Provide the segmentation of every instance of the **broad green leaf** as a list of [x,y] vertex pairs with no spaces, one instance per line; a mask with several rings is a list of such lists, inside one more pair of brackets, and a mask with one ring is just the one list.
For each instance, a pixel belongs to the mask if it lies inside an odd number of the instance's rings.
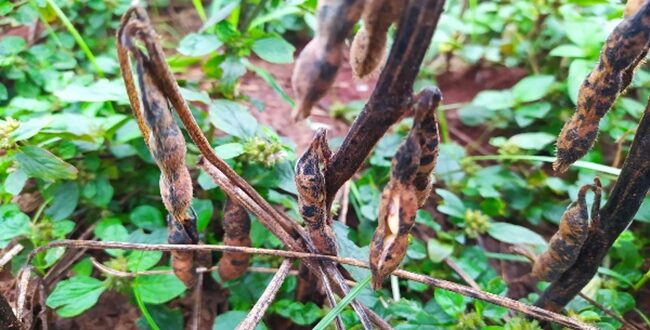
[[526,77],[521,80],[512,88],[512,92],[515,98],[518,102],[530,102],[538,100],[545,96],[548,92],[555,81],[554,77],[550,75],[535,75]]
[[1,81],[0,84],[0,101],[3,101],[8,99],[8,92],[6,87]]
[[574,105],[578,104],[577,103],[577,99],[579,90],[583,82],[591,71],[596,62],[584,60],[575,60],[571,62],[569,69],[569,73],[567,79],[567,87],[568,95],[571,99]]
[[513,144],[522,149],[529,150],[541,150],[549,144],[555,141],[556,136],[552,135],[548,133],[540,132],[535,133],[522,133],[511,136],[508,140],[509,143]]
[[[126,228],[122,225],[121,221],[117,218],[107,218],[100,221],[94,229],[94,233],[100,240],[105,241],[113,241],[126,242],[128,237],[128,232]],[[123,254],[125,250],[117,249],[107,249],[106,252],[113,256],[118,256]]]
[[90,203],[98,207],[106,207],[111,201],[114,193],[114,189],[107,177],[104,175],[98,175],[94,180],[87,182],[83,188],[82,195],[89,200]]
[[463,218],[465,214],[466,208],[460,198],[455,195],[451,192],[443,189],[436,189],[436,193],[443,199],[443,204],[438,206],[438,211],[448,215],[460,218]]
[[244,149],[242,144],[238,143],[227,143],[214,148],[216,154],[221,158],[225,160],[234,158],[244,153]]
[[453,245],[441,242],[435,238],[430,238],[427,243],[427,248],[429,259],[435,263],[439,263],[449,256],[453,253]]
[[65,247],[56,247],[47,250],[44,259],[45,263],[42,267],[42,269],[46,269],[52,266],[57,261],[62,257],[65,252]]
[[130,213],[129,217],[132,223],[138,227],[148,230],[152,230],[165,227],[165,222],[162,214],[160,210],[150,205],[141,205],[137,207]]
[[315,322],[321,315],[321,310],[315,303],[311,302],[303,303],[287,299],[283,299],[273,303],[273,308],[277,314],[292,320],[292,322],[298,325],[306,326]]
[[472,102],[472,104],[486,107],[491,110],[498,110],[512,108],[515,104],[515,98],[513,93],[509,90],[504,90],[500,91],[494,90],[486,90],[478,93]]
[[19,169],[9,173],[6,178],[4,183],[4,187],[5,191],[15,196],[19,194],[22,190],[28,178],[27,174],[23,171]]
[[15,55],[21,52],[25,48],[27,44],[24,38],[18,36],[11,35],[7,36],[3,36],[0,40],[0,56],[4,57],[5,56]]
[[469,104],[469,105],[464,106],[458,110],[458,115],[464,125],[471,126],[477,126],[485,123],[489,120],[494,117],[495,113],[494,111],[482,105]]
[[209,116],[210,120],[215,127],[231,135],[244,139],[255,136],[258,126],[257,120],[250,114],[246,107],[234,102],[226,100],[217,100],[210,105],[209,110]]
[[134,290],[138,291],[142,299],[145,303],[158,304],[165,303],[179,296],[184,293],[186,289],[183,283],[174,275],[151,275],[138,277],[134,285]]
[[78,171],[75,167],[46,150],[35,146],[25,146],[20,148],[18,153],[14,156],[19,165],[19,168],[31,177],[40,178],[49,181],[54,181],[60,179],[67,179],[71,180],[76,179]]
[[97,303],[99,297],[105,289],[103,282],[91,277],[83,276],[76,276],[69,279],[58,282],[53,292],[48,297],[46,301],[46,305],[52,308],[56,309],[57,314],[63,317],[72,317],[80,314],[93,306]]
[[280,37],[270,37],[268,38],[258,39],[253,43],[252,48],[253,52],[262,59],[271,63],[284,64],[293,62],[295,47]]
[[114,101],[122,103],[128,103],[128,99],[125,87],[122,79],[106,80],[108,79],[101,79],[87,86],[83,86],[78,84],[72,84],[61,90],[54,92],[55,97],[56,96],[62,101],[73,103],[76,102],[89,102],[93,103],[100,102]]
[[214,206],[211,200],[207,199],[202,199],[194,198],[192,202],[192,206],[197,214],[198,219],[197,220],[197,228],[199,232],[203,232],[209,224],[211,219],[214,212]]
[[132,272],[138,272],[147,270],[155,266],[161,259],[163,255],[161,251],[133,251],[128,254],[127,260],[127,269]]
[[[212,330],[230,330],[234,329],[245,319],[248,314],[248,311],[229,311],[224,313],[217,316],[214,321],[212,328]],[[261,321],[254,330],[265,330],[268,328]]]
[[54,221],[52,230],[52,234],[55,238],[59,239],[63,239],[68,234],[73,231],[76,224],[73,221],[69,220],[61,220],[57,221]]
[[445,290],[440,288],[435,288],[434,299],[442,308],[448,315],[456,317],[465,311],[465,301],[464,296],[460,294],[455,292]]
[[533,123],[537,119],[541,119],[546,117],[552,107],[551,103],[545,102],[536,102],[534,103],[524,104],[516,108],[514,113],[515,119],[519,127],[525,127]]
[[29,217],[20,211],[16,204],[7,204],[0,206],[0,248],[4,248],[8,244],[10,240],[16,237],[25,235],[29,233]]
[[52,117],[47,116],[43,117],[33,118],[25,122],[21,122],[19,128],[12,132],[11,136],[14,141],[20,141],[28,139],[39,133],[40,131],[52,122]]
[[210,34],[206,34],[190,33],[184,37],[181,41],[177,50],[183,55],[188,56],[193,56],[197,57],[206,55],[216,50],[223,45],[217,36]]
[[493,222],[487,232],[491,237],[499,241],[511,244],[527,244],[545,246],[547,245],[546,240],[540,235],[527,228],[521,226],[503,222]]
[[51,191],[48,191],[48,195],[51,196],[52,200],[49,207],[45,210],[45,214],[51,217],[55,221],[67,218],[73,213],[77,206],[80,195],[80,191],[78,183],[74,181],[65,181],[56,184]]
[[574,58],[581,58],[587,55],[583,49],[579,47],[572,44],[563,44],[565,45],[560,45],[551,50],[549,54],[551,56],[565,57]]

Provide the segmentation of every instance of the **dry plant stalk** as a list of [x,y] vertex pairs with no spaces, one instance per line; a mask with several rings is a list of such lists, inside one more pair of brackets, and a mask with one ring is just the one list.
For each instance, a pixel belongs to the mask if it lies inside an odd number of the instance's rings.
[[[250,230],[251,222],[247,212],[244,208],[235,202],[228,198],[225,203],[224,208],[224,216],[222,225],[224,232],[224,244],[226,245],[251,247]],[[226,281],[238,278],[245,274],[249,264],[249,254],[237,252],[224,252],[224,253],[218,264],[218,272],[221,279]]]
[[438,133],[435,113],[438,105],[442,98],[440,90],[436,88],[427,88],[415,96],[414,107],[415,116],[412,129],[406,139],[398,149],[392,162],[391,177],[381,196],[379,211],[378,226],[370,246],[370,262],[373,279],[372,283],[373,289],[381,289],[383,278],[394,271],[403,259],[408,247],[408,236],[414,223],[417,209],[424,204],[429,195],[431,187],[431,177],[438,153]]
[[554,170],[559,173],[565,172],[570,165],[585,155],[593,145],[597,136],[600,119],[609,111],[620,93],[624,91],[630,83],[635,69],[646,55],[650,44],[650,1],[646,1],[635,14],[625,18],[611,33],[602,48],[599,62],[592,72],[587,76],[579,90],[576,112],[563,128],[557,140],[557,158],[553,165]]
[[350,31],[360,18],[364,5],[365,0],[323,0],[318,2],[317,17],[317,28],[315,38],[310,41],[300,54],[296,61],[292,79],[292,83],[296,104],[292,112],[293,120],[300,120],[309,116],[312,108],[327,92],[332,85],[342,61],[344,42]]
[[[160,181],[160,193],[164,204],[169,213],[167,220],[169,236],[167,242],[175,244],[198,244],[198,237],[195,214],[190,209],[193,194],[191,177],[185,163],[186,147],[183,136],[173,117],[169,102],[158,79],[153,74],[155,64],[151,61],[150,57],[136,46],[136,40],[147,37],[146,30],[151,27],[145,21],[131,16],[125,18],[122,26],[118,32],[118,46],[127,50],[133,55],[136,61],[136,68],[140,93],[139,98],[135,90],[128,91],[129,96],[134,95],[138,100],[132,104],[132,109],[144,137],[147,146],[161,172]],[[195,267],[194,262],[195,257],[193,252],[174,252],[172,256],[172,265],[176,275],[188,287],[192,287],[196,281]],[[134,87],[127,84],[127,89]]]
[[396,22],[406,4],[406,0],[367,0],[362,15],[363,23],[353,40],[350,49],[350,62],[354,75],[358,78],[362,79],[373,73],[384,59],[387,37],[387,33],[390,25]]

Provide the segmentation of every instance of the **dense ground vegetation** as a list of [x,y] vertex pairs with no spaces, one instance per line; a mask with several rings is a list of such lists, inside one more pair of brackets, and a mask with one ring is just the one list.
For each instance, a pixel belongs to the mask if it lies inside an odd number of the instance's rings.
[[[419,210],[403,269],[463,283],[468,276],[483,290],[533,303],[537,296],[512,282],[529,271],[528,260],[509,251],[510,245],[526,245],[537,253],[542,252],[567,206],[576,198],[580,186],[599,176],[604,186],[603,201],[619,172],[649,95],[650,74],[640,67],[631,86],[601,123],[596,147],[562,177],[551,174],[555,139],[564,122],[573,114],[580,84],[596,63],[605,38],[622,17],[624,5],[617,1],[595,0],[476,1],[448,1],[415,86],[440,85],[446,98],[438,113],[442,142],[435,177],[435,191],[424,210]],[[132,117],[116,57],[114,34],[129,0],[93,0],[79,1],[33,0],[0,3],[0,249],[20,244],[25,248],[2,268],[0,291],[13,301],[16,275],[31,250],[55,239],[76,238],[143,243],[167,243],[165,213],[158,191],[159,172]],[[307,143],[284,138],[267,115],[289,117],[293,103],[287,82],[273,73],[290,69],[296,53],[314,33],[316,1],[162,1],[152,1],[147,8],[187,101],[218,154],[265,197],[299,221],[293,166]],[[92,316],[126,322],[139,328],[182,329],[191,315],[190,291],[172,274],[120,277],[97,268],[98,263],[122,272],[171,269],[168,256],[156,251],[105,250],[81,254],[59,247],[37,255],[32,264],[50,290],[45,304],[54,310],[61,325],[93,326]],[[383,290],[364,289],[359,298],[398,329],[539,329],[537,322],[509,315],[507,309],[414,282],[393,278]],[[646,327],[650,327],[649,246],[650,200],[646,200],[631,226],[619,238],[583,293],[613,312]],[[390,161],[413,122],[406,117],[381,140],[363,167],[335,201],[336,219],[333,224],[341,256],[367,260],[368,247],[377,223],[380,194],[389,177]],[[222,281],[215,271],[206,280],[204,317],[216,329],[231,329],[243,318],[265,288],[272,275],[253,271],[236,280]],[[198,151],[189,144],[188,161],[195,184],[194,206],[202,241],[211,244],[224,243],[221,225],[225,195],[197,166]],[[277,328],[288,325],[312,326],[330,310],[313,301],[295,302],[297,276],[286,280],[260,328]],[[316,117],[298,125],[315,128],[353,120],[365,100],[343,94],[324,102],[331,118]],[[619,329],[623,324],[579,296],[568,305],[565,313],[603,329]],[[252,247],[279,248],[283,245],[252,217]],[[281,259],[254,255],[251,267],[278,268]],[[358,321],[351,309],[342,311],[343,321],[352,328]],[[342,75],[349,89],[367,83]],[[370,274],[350,267],[351,275],[359,282]],[[338,130],[329,143],[336,148],[346,130]],[[251,84],[272,94],[249,93]],[[122,311],[120,315],[104,311],[101,305]],[[222,255],[214,253],[213,264]]]

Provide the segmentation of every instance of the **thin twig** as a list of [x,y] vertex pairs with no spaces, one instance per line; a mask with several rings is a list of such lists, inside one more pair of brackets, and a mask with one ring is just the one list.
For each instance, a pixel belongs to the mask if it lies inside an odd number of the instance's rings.
[[236,330],[251,330],[255,328],[264,315],[283,283],[291,267],[291,259],[285,259],[282,263],[277,273],[273,277],[260,297],[257,302],[250,311],[244,320],[237,326]]
[[10,261],[23,250],[24,246],[18,243],[17,243],[9,250],[0,257],[0,270],[1,272],[3,268],[5,264],[6,264]]
[[19,281],[17,286],[18,294],[16,304],[16,314],[19,319],[23,321],[26,298],[29,282],[32,271],[31,265],[26,267],[22,268],[18,276]]
[[201,319],[202,301],[203,285],[204,273],[197,273],[197,282],[194,289],[194,295],[192,315],[192,323],[193,321],[192,329],[196,330],[201,329]]
[[445,258],[444,260],[446,264],[456,272],[469,286],[477,290],[481,289],[479,285],[465,272],[461,269],[459,265],[449,258]]
[[[187,245],[130,243],[70,240],[58,240],[49,243],[33,250],[28,257],[28,262],[38,253],[54,247],[63,246],[73,248],[83,248],[100,250],[111,249],[120,249],[150,251],[223,251],[270,255],[286,258],[322,260],[328,260],[339,263],[365,268],[369,268],[368,264],[357,259],[328,255],[324,255],[301,252],[235,246],[211,245]],[[416,281],[478,299],[514,310],[531,316],[540,319],[553,322],[575,329],[596,329],[575,319],[507,298],[448,281],[434,278],[398,269],[392,274],[405,279]]]

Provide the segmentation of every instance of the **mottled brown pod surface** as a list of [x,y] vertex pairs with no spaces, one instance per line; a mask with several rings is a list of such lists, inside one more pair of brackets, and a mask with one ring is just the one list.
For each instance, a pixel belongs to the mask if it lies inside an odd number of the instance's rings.
[[350,51],[350,63],[354,73],[357,78],[363,78],[369,75],[383,62],[387,38],[387,32],[391,24],[397,21],[405,4],[405,0],[367,0],[362,16],[363,24],[353,40]]
[[[648,51],[648,46],[647,44],[644,50],[634,61],[634,63],[623,72],[622,81],[622,85],[621,92],[624,92],[631,83],[634,76],[634,73],[639,66],[643,64],[647,55]],[[624,12],[624,17],[628,17],[633,15],[638,12],[642,5],[649,0],[629,0],[626,4]]]
[[[167,218],[169,235],[168,242],[172,244],[198,244],[198,236],[196,225],[196,218],[190,208],[193,195],[192,182],[185,162],[186,146],[184,138],[172,115],[172,109],[155,72],[155,64],[148,55],[135,46],[135,40],[146,38],[154,38],[146,14],[140,9],[135,8],[128,11],[122,20],[123,24],[118,32],[118,53],[133,112],[145,139],[146,144],[161,172],[160,181],[160,192],[164,205],[170,214]],[[175,274],[189,287],[193,286],[196,280],[194,268],[194,253],[174,251],[172,255],[172,264]],[[140,95],[135,89],[128,59],[127,49],[135,57]],[[135,12],[139,13],[138,18],[130,15]]]
[[599,62],[592,72],[587,76],[579,91],[576,112],[563,128],[557,142],[557,159],[553,165],[555,172],[564,173],[570,165],[585,155],[592,146],[597,136],[599,121],[611,107],[619,94],[629,84],[634,68],[644,57],[649,45],[650,23],[650,2],[645,2],[634,15],[625,18],[611,33],[602,49]]
[[[224,208],[224,216],[222,226],[224,230],[224,245],[251,247],[250,231],[251,223],[248,213],[243,207],[227,198]],[[238,252],[224,252],[218,264],[218,272],[221,279],[225,281],[238,278],[245,273],[249,265],[250,254]]]
[[294,120],[298,120],[308,117],[312,108],[327,92],[333,83],[342,60],[342,54],[345,39],[354,25],[360,18],[364,4],[364,0],[324,0],[319,2],[317,13],[317,29],[315,37],[303,50],[297,59],[292,78],[293,91],[296,101],[296,105],[292,113]]
[[560,222],[558,231],[553,235],[549,242],[549,246],[548,250],[538,256],[535,260],[531,275],[534,279],[551,282],[556,280],[570,267],[575,263],[582,247],[589,234],[589,216],[585,196],[587,191],[591,189],[595,195],[591,213],[592,221],[598,221],[598,216],[600,207],[601,189],[600,183],[597,178],[594,185],[584,185],[579,191],[577,200],[570,205],[563,215]]
[[413,128],[410,134],[415,136],[420,146],[421,153],[418,168],[414,180],[418,202],[418,206],[422,207],[429,197],[432,185],[432,173],[436,166],[439,150],[439,135],[437,118],[436,114],[437,108],[442,99],[442,93],[437,87],[424,89],[415,96],[414,107],[415,115]]
[[331,152],[327,143],[326,134],[326,130],[319,129],[307,150],[298,160],[295,169],[295,181],[298,192],[299,210],[307,228],[310,236],[315,246],[321,253],[325,254],[336,255],[336,245],[335,236],[330,226],[326,203],[326,190],[325,179],[322,170],[331,156]]

